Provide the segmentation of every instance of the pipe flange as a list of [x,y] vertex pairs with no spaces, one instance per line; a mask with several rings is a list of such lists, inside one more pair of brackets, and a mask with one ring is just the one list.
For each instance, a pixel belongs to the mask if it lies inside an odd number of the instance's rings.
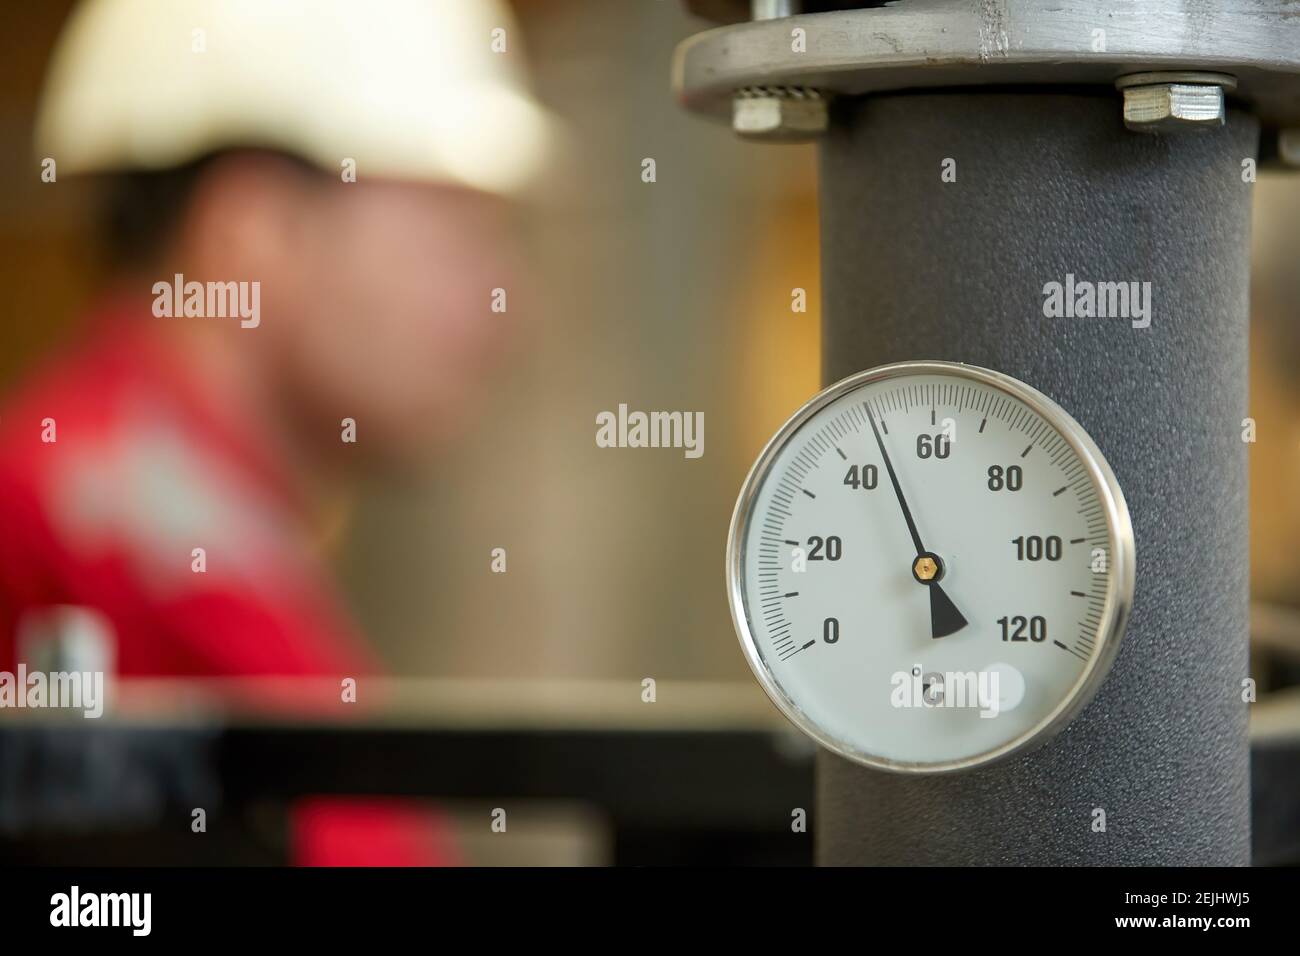
[[1236,79],[1235,97],[1249,106],[1267,128],[1300,127],[1300,22],[1293,0],[1221,0],[1212,4],[1189,4],[1181,0],[1157,0],[1131,5],[1089,0],[1049,6],[1038,0],[1002,0],[973,4],[965,0],[905,0],[888,6],[801,15],[717,27],[687,39],[676,50],[673,75],[677,96],[690,110],[731,119],[733,94],[742,88],[765,86],[814,88],[829,96],[907,89],[999,85],[1109,85],[1129,74],[1188,71],[1226,74]]

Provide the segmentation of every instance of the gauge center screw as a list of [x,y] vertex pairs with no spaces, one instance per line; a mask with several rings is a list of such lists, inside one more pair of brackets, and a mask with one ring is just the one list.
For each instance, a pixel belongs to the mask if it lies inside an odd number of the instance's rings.
[[915,579],[920,583],[928,585],[939,581],[944,575],[944,565],[939,556],[931,552],[926,552],[916,558],[912,566],[912,572]]

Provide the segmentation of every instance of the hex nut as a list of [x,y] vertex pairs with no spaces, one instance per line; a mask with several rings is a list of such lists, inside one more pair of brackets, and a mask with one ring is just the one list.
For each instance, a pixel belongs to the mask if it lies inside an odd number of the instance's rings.
[[1300,168],[1300,128],[1289,128],[1279,131],[1277,143],[1279,158],[1284,165],[1295,168]]
[[1212,84],[1162,83],[1142,86],[1133,86],[1123,89],[1123,123],[1129,130],[1151,133],[1166,133],[1197,129],[1210,129],[1223,126],[1227,117],[1223,87]]
[[736,92],[733,101],[733,129],[742,138],[767,142],[807,142],[818,138],[828,127],[827,101],[817,90],[800,87],[749,87]]

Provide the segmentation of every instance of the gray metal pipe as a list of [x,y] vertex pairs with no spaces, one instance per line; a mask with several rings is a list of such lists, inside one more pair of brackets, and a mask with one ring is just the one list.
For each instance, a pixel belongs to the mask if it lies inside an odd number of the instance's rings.
[[[992,367],[1022,379],[1061,403],[1097,440],[1123,487],[1133,519],[1138,557],[1135,607],[1119,656],[1095,700],[1062,734],[1034,752],[985,769],[942,777],[909,778],[866,769],[824,752],[818,762],[817,853],[821,864],[1247,864],[1250,844],[1247,715],[1240,684],[1248,675],[1247,468],[1240,428],[1247,411],[1247,314],[1251,184],[1242,181],[1243,160],[1255,157],[1260,130],[1252,116],[1234,111],[1219,131],[1156,137],[1125,131],[1114,92],[902,93],[839,101],[821,149],[823,293],[823,377],[827,383],[869,366],[906,359],[946,359]],[[1045,318],[1043,287],[1068,275],[1087,281],[1151,281],[1153,306],[1151,326],[1140,330],[1124,319]],[[956,182],[941,182],[943,160],[955,160]]]

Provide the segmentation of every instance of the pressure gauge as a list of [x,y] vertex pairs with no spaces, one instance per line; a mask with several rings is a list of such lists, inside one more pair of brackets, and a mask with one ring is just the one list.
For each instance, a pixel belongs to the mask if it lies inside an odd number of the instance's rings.
[[794,414],[763,451],[740,492],[728,540],[727,579],[733,618],[745,655],[760,684],[783,713],[819,744],[861,764],[897,772],[929,773],[973,768],[1037,745],[1059,730],[1091,699],[1116,653],[1133,599],[1135,555],[1131,524],[1122,492],[1096,444],[1062,408],[1032,387],[995,371],[945,362],[907,362],[862,372],[830,386]]

